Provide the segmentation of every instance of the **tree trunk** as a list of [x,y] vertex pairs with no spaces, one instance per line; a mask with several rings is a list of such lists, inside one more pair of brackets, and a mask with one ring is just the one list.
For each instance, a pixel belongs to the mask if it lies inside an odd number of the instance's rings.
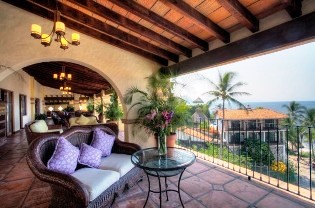
[[222,159],[223,151],[223,140],[224,132],[223,134],[224,130],[224,126],[225,112],[225,101],[223,98],[223,107],[222,105],[223,109],[222,124],[221,134],[220,145],[220,156],[219,154],[220,159]]

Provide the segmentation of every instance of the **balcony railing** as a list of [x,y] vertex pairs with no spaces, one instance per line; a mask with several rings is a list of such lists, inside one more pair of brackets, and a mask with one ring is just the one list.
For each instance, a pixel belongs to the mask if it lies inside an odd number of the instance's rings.
[[306,126],[284,126],[279,124],[273,128],[263,128],[262,126],[254,129],[243,127],[245,128],[223,128],[223,141],[222,138],[222,122],[224,127],[231,126],[230,121],[214,120],[205,120],[193,125],[184,127],[177,130],[178,145],[195,152],[197,157],[201,158],[221,166],[243,174],[247,175],[249,180],[254,178],[309,199],[314,200],[315,174],[315,161],[314,148],[315,144],[313,139],[315,128]]

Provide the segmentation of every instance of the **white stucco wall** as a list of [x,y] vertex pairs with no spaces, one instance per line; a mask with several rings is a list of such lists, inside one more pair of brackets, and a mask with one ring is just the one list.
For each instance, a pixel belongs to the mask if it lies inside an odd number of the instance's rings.
[[[52,28],[52,22],[6,3],[0,1],[0,65],[2,65],[0,69],[0,82],[6,82],[7,77],[15,71],[19,71],[24,67],[33,64],[46,61],[67,61],[85,66],[97,72],[107,80],[108,80],[116,91],[120,99],[128,88],[135,85],[142,89],[145,89],[146,82],[144,78],[157,71],[160,65],[143,57],[129,52],[97,40],[83,34],[81,34],[81,42],[80,46],[69,46],[69,49],[65,51],[59,48],[59,43],[53,42],[51,46],[46,48],[41,45],[39,40],[33,39],[30,35],[30,27],[33,22],[42,26],[42,32],[48,33]],[[125,132],[126,140],[131,142],[135,140],[130,133],[130,125],[125,125]],[[134,111],[128,114],[125,113],[125,118],[131,119],[134,118]],[[73,31],[66,27],[66,37],[70,37]],[[0,84],[6,86],[2,88],[10,90],[13,89],[11,85]],[[126,106],[123,105],[124,112],[127,111]],[[146,146],[145,142],[141,142],[141,145]],[[24,90],[28,89],[27,86]]]
[[[23,126],[33,118],[35,116],[31,113],[34,113],[34,104],[32,107],[30,98],[35,97],[35,98],[39,98],[40,100],[44,99],[41,92],[42,86],[31,77],[25,72],[21,70],[16,72],[15,72],[4,79],[4,80],[0,81],[0,88],[13,92],[14,103],[13,104],[13,115],[14,119],[13,126],[13,131],[15,132],[19,130],[20,130],[19,100],[19,95],[21,94],[26,95],[27,101],[27,115],[23,117]],[[44,112],[42,111],[43,109],[41,105],[41,107],[41,112]],[[35,86],[31,88],[30,86]]]

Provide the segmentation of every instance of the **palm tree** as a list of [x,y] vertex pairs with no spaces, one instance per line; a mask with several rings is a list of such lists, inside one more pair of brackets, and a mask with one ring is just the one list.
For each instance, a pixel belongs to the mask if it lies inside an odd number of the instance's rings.
[[249,95],[251,95],[249,93],[240,91],[235,91],[240,87],[246,85],[246,83],[242,82],[238,82],[234,83],[237,74],[233,72],[226,72],[222,75],[219,71],[219,81],[217,84],[208,79],[209,83],[214,87],[214,90],[209,91],[204,94],[208,94],[215,97],[207,103],[211,104],[216,101],[221,100],[222,100],[222,108],[223,112],[222,121],[222,132],[220,144],[220,157],[222,156],[223,140],[224,121],[225,117],[225,106],[226,102],[236,104],[245,109],[246,109],[246,106],[236,99],[235,98],[236,96]]
[[292,149],[293,151],[293,146],[297,147],[297,144],[299,138],[301,141],[301,137],[304,131],[303,127],[299,128],[299,135],[297,135],[297,131],[298,125],[302,124],[302,123],[306,109],[305,107],[301,105],[297,102],[296,101],[292,101],[287,105],[283,105],[282,107],[286,108],[287,112],[288,118],[284,120],[284,124],[287,126],[288,130],[288,139],[291,143],[292,145]]
[[315,109],[313,108],[311,109],[306,109],[304,114],[303,127],[304,125],[307,129],[306,128],[305,134],[309,137],[311,141],[310,142],[311,145],[309,147],[311,151],[312,149],[313,160],[315,163],[315,148],[314,146],[315,142],[313,141],[312,140],[312,136],[315,135]]
[[298,103],[299,102],[293,101],[286,105],[281,106],[285,108],[286,108],[287,112],[288,112],[287,115],[293,120],[295,125],[299,125],[303,119],[303,115],[305,112],[306,108]]

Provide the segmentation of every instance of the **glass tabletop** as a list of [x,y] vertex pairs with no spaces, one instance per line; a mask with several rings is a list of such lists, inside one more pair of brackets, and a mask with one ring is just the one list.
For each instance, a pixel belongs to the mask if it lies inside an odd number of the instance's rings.
[[196,156],[191,152],[182,149],[176,148],[167,148],[167,155],[160,156],[158,153],[157,148],[150,148],[146,149],[140,150],[136,152],[131,156],[131,160],[133,164],[145,170],[158,171],[169,171],[183,169],[194,163],[196,159]]

